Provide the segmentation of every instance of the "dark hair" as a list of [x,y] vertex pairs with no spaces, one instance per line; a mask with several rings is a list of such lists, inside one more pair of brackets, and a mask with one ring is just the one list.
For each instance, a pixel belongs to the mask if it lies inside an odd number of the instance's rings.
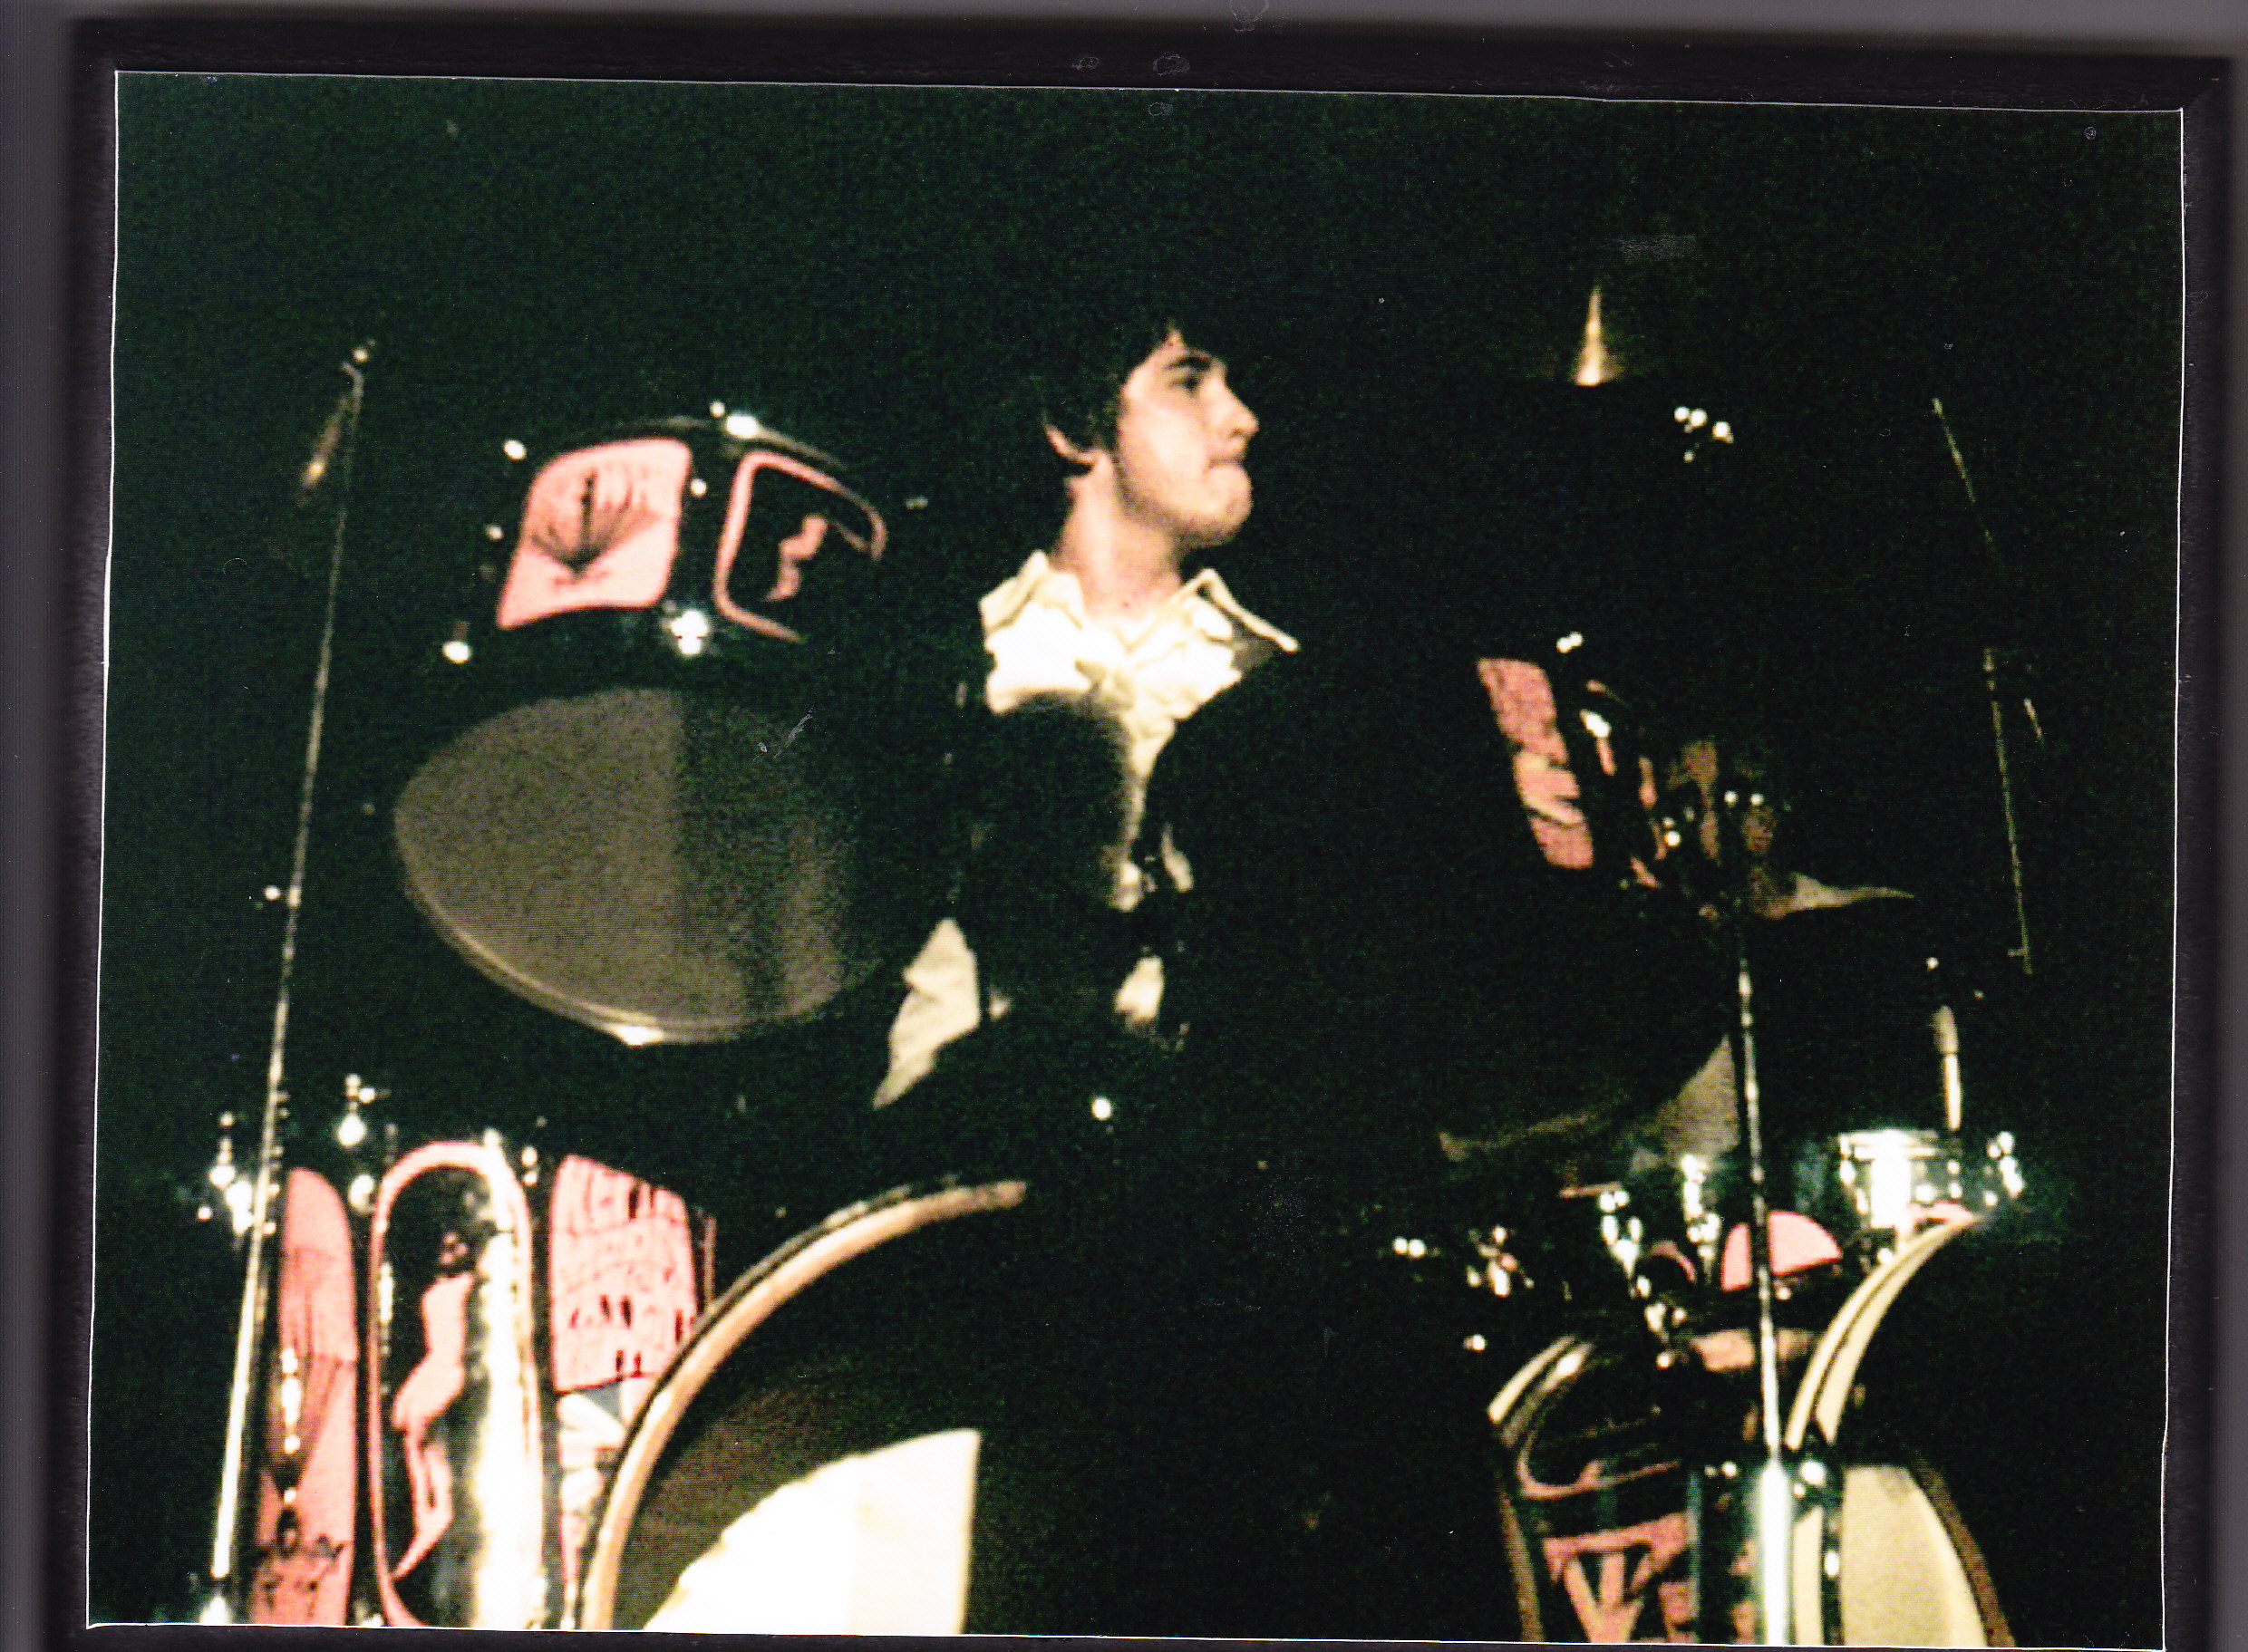
[[1053,449],[1045,434],[1049,425],[1079,447],[1109,447],[1115,441],[1120,393],[1129,374],[1175,331],[1200,348],[1224,354],[1229,331],[1203,291],[1212,282],[1212,266],[1197,260],[1152,262],[1129,247],[1069,245],[1057,249],[1019,304],[1006,310],[1001,353],[1011,367],[1007,386],[988,407],[969,488],[978,511],[1006,536],[1007,568],[1031,549],[1049,547],[1067,512],[1066,483],[1078,469]]

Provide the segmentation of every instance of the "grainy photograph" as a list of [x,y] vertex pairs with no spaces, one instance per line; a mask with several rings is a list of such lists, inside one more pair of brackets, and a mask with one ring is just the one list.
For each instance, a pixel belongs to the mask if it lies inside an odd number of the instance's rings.
[[2187,272],[2180,112],[1253,91],[1109,85],[1091,53],[1026,88],[129,72],[119,76],[87,1615],[90,1620],[751,1631],[2150,1647],[2162,1644],[2173,1130],[2175,857]]

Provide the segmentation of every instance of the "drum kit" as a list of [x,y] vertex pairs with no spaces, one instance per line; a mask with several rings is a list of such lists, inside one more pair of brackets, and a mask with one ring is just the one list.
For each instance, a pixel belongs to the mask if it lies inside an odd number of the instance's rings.
[[[1168,1129],[1186,1103],[1090,1064],[1051,1069],[1016,1140],[991,1129],[951,1159],[935,1103],[850,1203],[722,1280],[714,1217],[644,1175],[495,1128],[410,1142],[379,1117],[383,1088],[353,1074],[333,1126],[350,1174],[285,1163],[288,952],[255,1164],[218,1169],[247,1266],[207,1620],[464,1627],[919,1632],[1454,1634],[1503,1639],[2010,1645],[2001,1590],[1938,1462],[1890,1401],[1922,1361],[1894,1328],[1908,1306],[1965,1290],[1956,1258],[2004,1259],[2028,1192],[2012,1135],[1970,1136],[1949,1010],[1933,1030],[1926,1128],[1856,1127],[1821,1139],[1782,1202],[1759,1103],[1749,983],[1732,1032],[1740,1145],[1717,1156],[1633,1150],[1556,1188],[1518,1167],[1352,1204],[1316,1252],[1340,1264],[1311,1290],[1213,1284],[1212,1254],[1258,1190],[1215,1190]],[[531,450],[510,442],[517,515],[485,531],[512,559],[435,649],[449,684],[418,762],[387,801],[398,882],[433,934],[509,994],[625,1045],[741,1044],[813,1024],[901,961],[942,880],[876,826],[895,722],[848,714],[883,680],[829,663],[875,596],[889,526],[822,453],[721,408]],[[1481,1498],[1472,1518],[1412,1512],[1419,1464]],[[316,701],[289,913],[294,948],[323,703]],[[1386,1620],[1352,1589],[1393,1603],[1454,1579],[1458,1599]],[[342,469],[355,430],[365,353],[354,357]]]

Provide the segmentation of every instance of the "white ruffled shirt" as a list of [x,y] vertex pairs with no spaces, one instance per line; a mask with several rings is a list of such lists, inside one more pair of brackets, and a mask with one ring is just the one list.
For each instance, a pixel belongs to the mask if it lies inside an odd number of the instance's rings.
[[[986,594],[978,606],[993,665],[984,691],[992,711],[1003,714],[1036,694],[1088,694],[1114,718],[1125,735],[1131,783],[1123,839],[1112,847],[1113,905],[1129,911],[1145,894],[1143,876],[1129,853],[1141,824],[1147,787],[1158,758],[1179,723],[1241,679],[1246,661],[1273,648],[1294,652],[1295,640],[1242,608],[1214,569],[1201,569],[1131,632],[1088,619],[1079,582],[1039,551],[1016,575]],[[940,923],[904,976],[909,991],[890,1032],[890,1068],[874,1099],[877,1106],[894,1100],[931,1070],[942,1048],[975,1029],[981,1019],[974,958],[955,922]],[[1144,1025],[1155,1019],[1163,987],[1160,961],[1142,959],[1117,993],[1117,1011],[1128,1023]],[[1173,865],[1184,886],[1187,869]]]

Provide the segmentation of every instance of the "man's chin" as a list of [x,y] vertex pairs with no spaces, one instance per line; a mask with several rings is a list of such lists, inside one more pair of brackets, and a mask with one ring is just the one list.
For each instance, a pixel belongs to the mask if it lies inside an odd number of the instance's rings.
[[1208,549],[1230,542],[1241,530],[1251,514],[1252,498],[1245,484],[1236,501],[1221,510],[1211,513],[1194,536],[1196,549]]
[[1247,512],[1244,511],[1222,525],[1215,524],[1204,525],[1182,537],[1181,549],[1189,553],[1207,552],[1228,544],[1238,535],[1247,517]]

